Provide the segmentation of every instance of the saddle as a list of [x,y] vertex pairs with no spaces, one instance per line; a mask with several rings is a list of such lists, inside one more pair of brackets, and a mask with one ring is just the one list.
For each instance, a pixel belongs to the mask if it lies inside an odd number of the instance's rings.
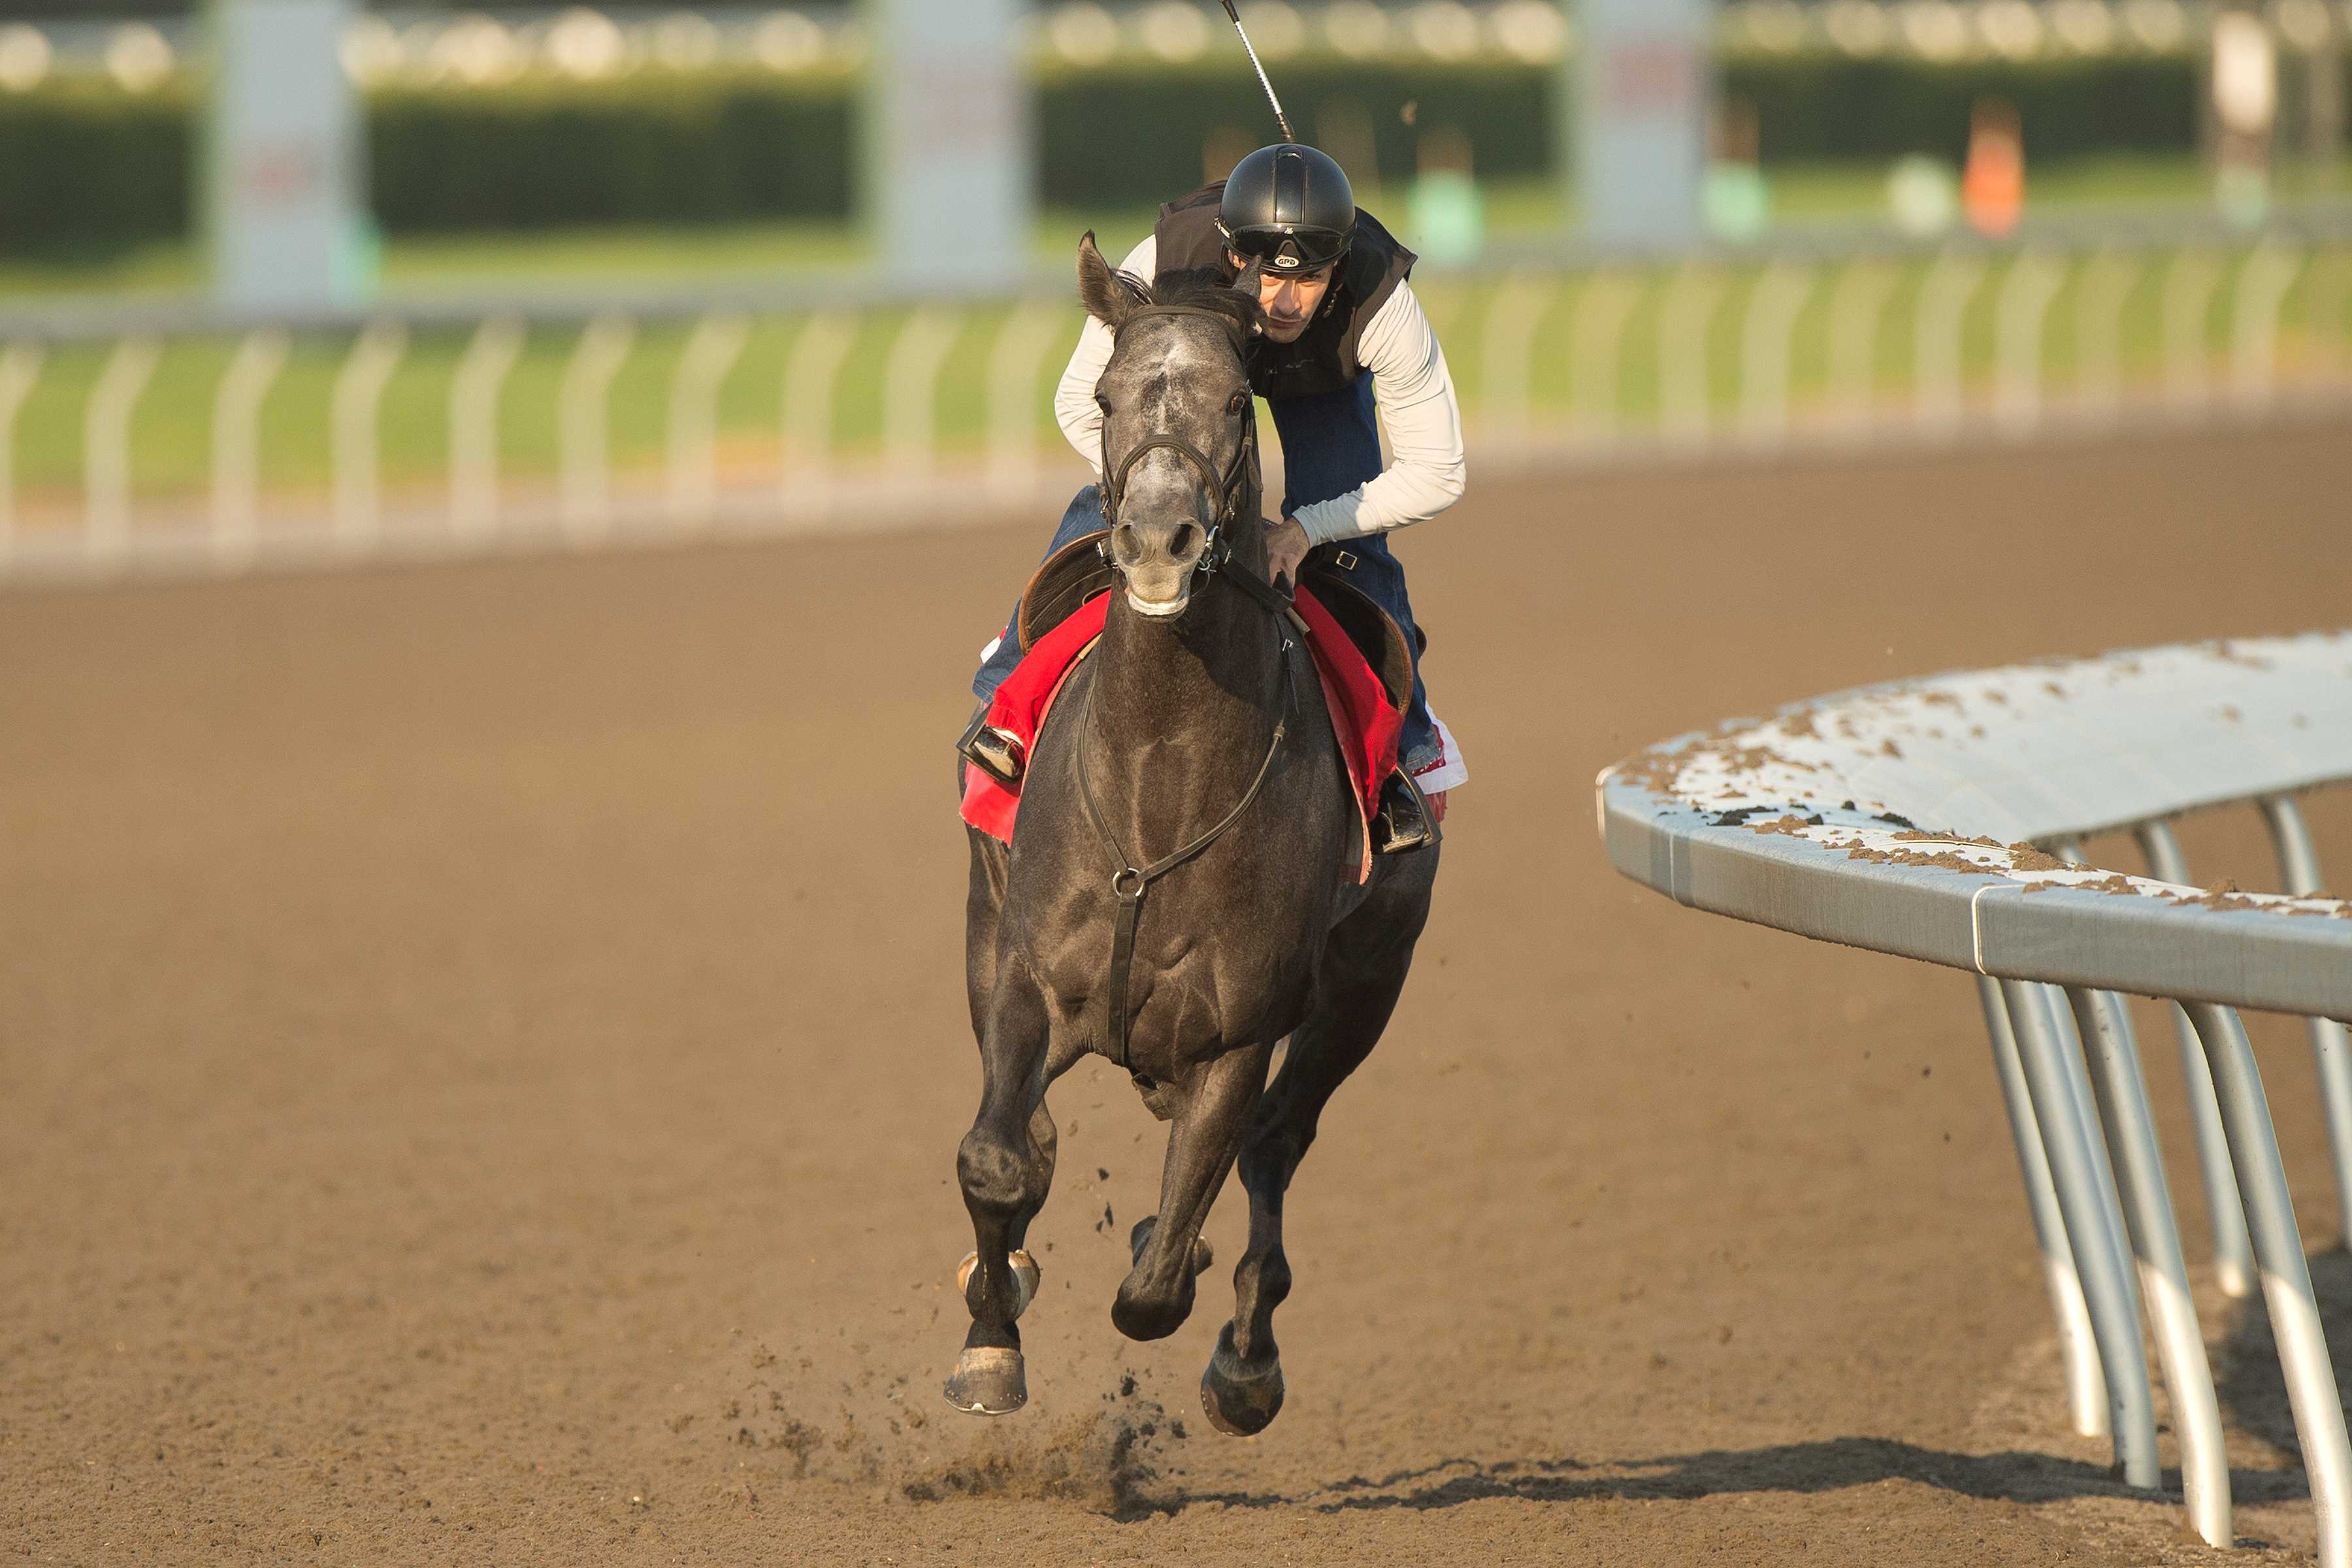
[[[1346,633],[1377,677],[1391,706],[1402,713],[1411,701],[1414,656],[1400,626],[1386,611],[1349,580],[1348,566],[1354,561],[1349,552],[1317,551],[1302,564],[1300,584],[1317,597]],[[1117,585],[1117,574],[1107,557],[1108,529],[1087,533],[1053,552],[1036,570],[1021,595],[1014,621],[1023,648],[1033,647],[1087,601]]]

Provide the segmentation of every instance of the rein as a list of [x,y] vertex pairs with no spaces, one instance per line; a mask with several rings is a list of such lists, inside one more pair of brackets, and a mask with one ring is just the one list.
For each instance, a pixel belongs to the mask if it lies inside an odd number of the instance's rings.
[[[1079,728],[1077,774],[1082,800],[1093,826],[1118,867],[1110,883],[1117,904],[1107,997],[1108,1049],[1112,1062],[1129,1071],[1131,1016],[1128,1002],[1135,937],[1144,896],[1152,882],[1200,855],[1239,821],[1260,794],[1285,741],[1296,691],[1292,636],[1286,630],[1280,648],[1284,694],[1270,743],[1255,775],[1237,804],[1209,829],[1168,855],[1141,867],[1121,847],[1096,798],[1087,761],[1086,735],[1091,729],[1098,684],[1090,680]],[[1304,626],[1288,594],[1248,570],[1230,570],[1234,547],[1226,527],[1237,525],[1241,497],[1247,487],[1257,450],[1255,402],[1244,402],[1242,437],[1233,463],[1222,475],[1195,445],[1171,434],[1152,435],[1129,450],[1116,467],[1109,465],[1106,420],[1103,500],[1104,518],[1115,528],[1129,474],[1140,458],[1156,449],[1172,450],[1199,475],[1219,506],[1195,574],[1219,577],[1303,635]],[[1235,323],[1221,312],[1186,305],[1151,305],[1137,310],[1127,321],[1147,315],[1199,315],[1216,321],[1232,334]]]

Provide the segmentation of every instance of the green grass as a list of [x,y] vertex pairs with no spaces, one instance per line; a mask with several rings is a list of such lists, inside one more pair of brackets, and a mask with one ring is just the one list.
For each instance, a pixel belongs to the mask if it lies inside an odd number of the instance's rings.
[[[841,224],[778,222],[684,227],[627,227],[395,237],[383,247],[383,287],[394,295],[445,294],[472,287],[509,288],[543,282],[564,286],[667,286],[849,271],[872,265],[872,247],[859,230]],[[82,251],[40,260],[0,259],[0,304],[47,296],[149,296],[192,292],[202,286],[201,258],[191,243],[173,243],[111,252]],[[2192,158],[2117,156],[2036,168],[2030,176],[2029,197],[2037,212],[2077,212],[2125,206],[2200,207],[2210,200],[2209,177]],[[1773,212],[1782,223],[1874,217],[1883,211],[1885,166],[1874,164],[1798,164],[1769,171]],[[1115,258],[1150,229],[1154,209],[1138,207],[1048,211],[1032,227],[1031,252],[1044,263],[1067,260],[1078,234],[1091,227]],[[1573,219],[1571,206],[1549,181],[1491,184],[1486,189],[1489,232],[1499,240],[1559,232]],[[2289,164],[2278,177],[2280,200],[2352,192],[2352,163],[2336,169]],[[1364,192],[1363,203],[1405,228],[1408,193],[1401,189]]]

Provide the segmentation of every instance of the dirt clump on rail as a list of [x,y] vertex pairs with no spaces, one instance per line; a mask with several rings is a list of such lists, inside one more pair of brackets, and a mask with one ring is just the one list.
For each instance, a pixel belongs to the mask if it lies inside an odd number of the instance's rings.
[[[1278,1318],[1289,1402],[1264,1436],[1226,1439],[1198,1415],[1197,1383],[1232,1297],[1223,1265],[1178,1334],[1139,1346],[1108,1321],[1132,1222],[1152,1211],[1164,1131],[1097,1062],[1056,1087],[1060,1174],[1030,1240],[1045,1278],[1024,1321],[1031,1406],[995,1423],[957,1415],[939,1397],[966,1321],[951,1271],[971,1241],[952,1168],[978,1090],[961,978],[964,853],[947,765],[972,662],[1033,562],[1049,518],[959,531],[0,597],[0,1073],[9,1199],[0,1221],[0,1541],[35,1563],[1067,1563],[2294,1562],[2311,1549],[2310,1510],[2255,1307],[2206,1300],[2254,1552],[2219,1558],[2183,1536],[2179,1504],[2129,1494],[2065,1418],[2047,1302],[1969,980],[1697,914],[1615,876],[1590,827],[1594,772],[1654,741],[1853,685],[2168,637],[2227,637],[2328,624],[2352,601],[2337,498],[2352,489],[2352,445],[2335,428],[2086,448],[1512,481],[1476,466],[1468,500],[1400,542],[1435,648],[1426,673],[1475,775],[1452,802],[1435,912],[1390,1037],[1332,1104],[1286,1206],[1297,1289]],[[2309,1237],[2336,1234],[2306,1047],[2296,1025],[2252,1019]],[[2030,595],[1958,600],[1916,572],[1820,571],[1888,552],[2021,563],[2069,587],[2063,618]],[[2166,1016],[2144,1007],[2139,1028],[2192,1257],[2207,1251]],[[2272,886],[2252,812],[2183,824],[2200,873]],[[2330,795],[2310,804],[2321,845],[2352,855],[2352,809]],[[2352,1323],[2352,1278],[2333,1256],[2318,1270],[2333,1331]],[[1240,1258],[1244,1215],[1231,1186],[1208,1227],[1221,1258]],[[2121,839],[2090,844],[2093,865],[2137,869]]]

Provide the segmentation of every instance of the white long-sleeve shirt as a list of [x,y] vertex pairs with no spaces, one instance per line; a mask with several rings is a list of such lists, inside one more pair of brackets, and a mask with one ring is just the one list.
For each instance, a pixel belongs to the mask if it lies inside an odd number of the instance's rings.
[[[1458,404],[1440,345],[1407,280],[1402,280],[1366,324],[1358,344],[1358,362],[1373,378],[1378,409],[1392,458],[1381,474],[1341,496],[1301,507],[1296,515],[1311,542],[1318,543],[1381,532],[1432,519],[1457,500],[1465,489],[1465,467]],[[1099,476],[1101,412],[1095,399],[1097,384],[1113,353],[1113,333],[1090,316],[1055,392],[1055,416],[1066,437]],[[1125,258],[1124,269],[1145,279],[1156,277],[1156,239],[1149,236]]]

